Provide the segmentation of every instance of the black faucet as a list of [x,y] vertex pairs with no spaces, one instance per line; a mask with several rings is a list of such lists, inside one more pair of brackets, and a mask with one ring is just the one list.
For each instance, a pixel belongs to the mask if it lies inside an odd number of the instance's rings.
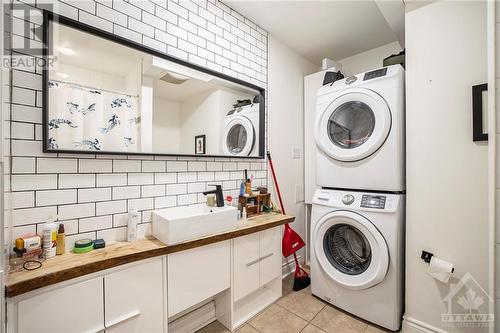
[[216,197],[216,201],[217,207],[224,207],[224,201],[222,189],[222,185],[208,185],[211,186],[215,186],[216,188],[216,189],[211,191],[207,191],[203,192],[204,195],[213,194],[215,193]]

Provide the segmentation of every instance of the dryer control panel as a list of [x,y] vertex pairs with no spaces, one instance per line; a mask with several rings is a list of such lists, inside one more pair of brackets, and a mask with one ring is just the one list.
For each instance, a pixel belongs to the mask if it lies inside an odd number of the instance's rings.
[[386,67],[379,69],[368,72],[365,73],[363,77],[363,81],[365,81],[376,78],[384,76],[386,76],[387,72],[387,67]]

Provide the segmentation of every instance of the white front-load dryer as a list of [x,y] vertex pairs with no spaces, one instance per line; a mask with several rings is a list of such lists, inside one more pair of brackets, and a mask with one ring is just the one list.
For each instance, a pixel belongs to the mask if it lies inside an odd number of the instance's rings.
[[254,103],[252,104],[238,107],[227,112],[224,118],[224,130],[222,140],[222,152],[224,155],[237,156],[259,156],[259,119],[260,112],[259,103]]
[[404,195],[366,192],[331,190],[317,190],[314,195],[312,204],[310,241],[311,247],[311,290],[314,295],[346,311],[366,320],[391,330],[400,330],[403,312],[404,256]]
[[324,86],[318,92],[314,132],[317,149],[316,162],[317,185],[326,188],[370,190],[399,192],[405,190],[404,173],[404,143],[404,70],[399,64],[352,76]]

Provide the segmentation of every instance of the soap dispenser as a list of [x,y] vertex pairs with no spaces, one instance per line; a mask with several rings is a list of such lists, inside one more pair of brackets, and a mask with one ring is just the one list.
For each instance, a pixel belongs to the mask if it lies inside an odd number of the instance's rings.
[[135,209],[131,209],[128,213],[127,235],[127,241],[130,242],[135,241],[137,238],[137,226],[139,222],[139,212]]

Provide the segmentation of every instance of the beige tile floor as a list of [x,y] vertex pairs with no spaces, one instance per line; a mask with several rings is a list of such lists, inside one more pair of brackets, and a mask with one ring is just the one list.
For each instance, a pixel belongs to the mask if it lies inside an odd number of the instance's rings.
[[[310,287],[298,292],[291,291],[292,281],[289,277],[288,279],[283,280],[283,297],[266,309],[251,319],[236,332],[241,333],[355,333],[381,333],[385,331],[325,303],[311,294]],[[226,333],[231,332],[218,322],[216,321],[198,331],[198,333]]]

